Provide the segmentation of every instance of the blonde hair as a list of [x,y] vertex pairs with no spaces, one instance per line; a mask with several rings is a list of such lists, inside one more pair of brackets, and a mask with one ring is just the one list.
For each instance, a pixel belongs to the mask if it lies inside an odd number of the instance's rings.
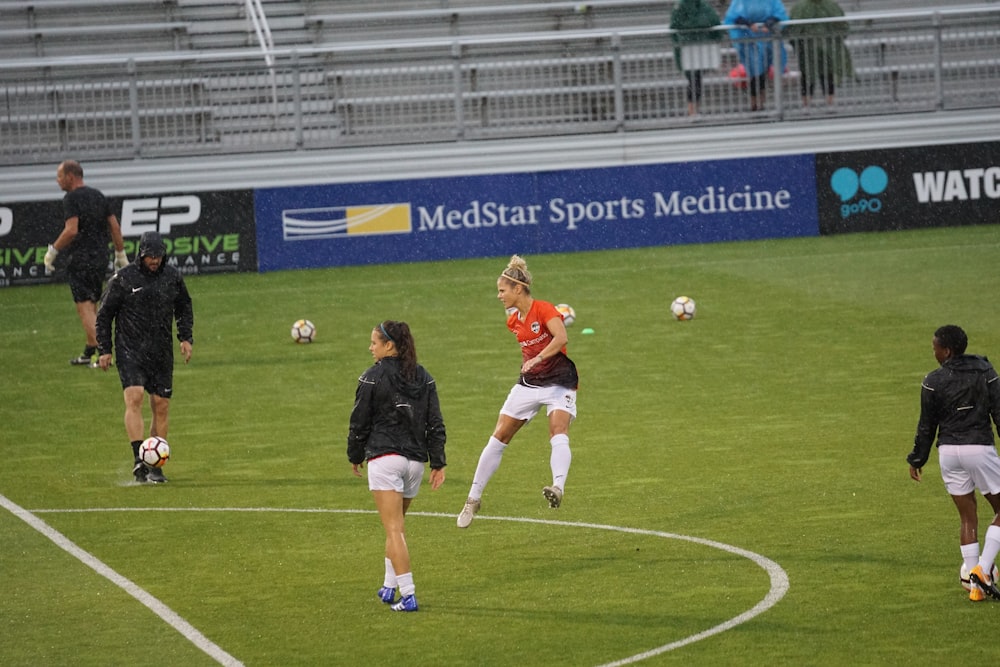
[[514,254],[510,259],[506,269],[502,272],[500,277],[523,286],[530,292],[530,287],[532,279],[530,272],[528,272],[525,260],[518,255]]

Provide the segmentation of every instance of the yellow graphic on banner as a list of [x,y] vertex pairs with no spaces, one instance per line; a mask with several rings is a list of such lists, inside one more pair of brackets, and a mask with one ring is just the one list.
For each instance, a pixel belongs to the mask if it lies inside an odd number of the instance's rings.
[[411,207],[409,203],[354,206],[340,206],[287,210],[282,211],[283,236],[285,240],[311,240],[352,236],[406,233],[412,232]]
[[409,204],[397,204],[395,205],[367,206],[353,206],[346,209],[347,229],[348,235],[360,235],[411,232],[411,221]]

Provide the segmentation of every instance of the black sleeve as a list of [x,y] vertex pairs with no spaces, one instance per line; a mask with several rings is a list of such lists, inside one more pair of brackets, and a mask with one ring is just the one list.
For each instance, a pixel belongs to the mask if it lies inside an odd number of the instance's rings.
[[447,466],[445,452],[446,432],[443,417],[441,413],[439,399],[436,390],[436,383],[431,379],[428,386],[429,390],[426,431],[426,438],[429,462],[432,469],[439,469]]
[[991,368],[987,380],[988,398],[993,422],[998,428],[998,432],[1000,432],[1000,378],[995,370]]
[[362,463],[365,459],[365,449],[372,427],[373,396],[375,385],[372,375],[372,368],[359,378],[354,407],[351,414],[349,424],[349,432],[347,440],[347,452],[348,460],[353,464]]
[[182,276],[178,276],[179,283],[174,305],[174,313],[177,323],[177,337],[179,341],[187,341],[193,343],[193,304],[185,283]]
[[927,387],[926,380],[921,389],[921,411],[914,440],[914,446],[906,461],[915,468],[921,468],[926,464],[938,430],[939,420],[938,410],[936,404],[934,391]]
[[120,307],[122,299],[121,277],[116,272],[109,280],[101,300],[96,319],[96,332],[99,354],[110,354],[113,348],[112,337],[112,322],[116,317]]

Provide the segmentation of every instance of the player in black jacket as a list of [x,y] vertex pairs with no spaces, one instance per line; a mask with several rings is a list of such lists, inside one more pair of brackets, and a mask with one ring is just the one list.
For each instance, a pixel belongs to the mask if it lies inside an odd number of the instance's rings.
[[173,323],[177,323],[177,337],[185,363],[189,362],[192,352],[193,311],[192,302],[180,271],[165,263],[166,245],[157,232],[145,232],[140,239],[138,253],[134,262],[121,269],[112,277],[102,298],[96,321],[100,368],[107,370],[112,364],[112,321],[114,321],[114,341],[116,348],[116,363],[124,393],[126,430],[134,456],[133,474],[137,482],[166,482],[160,468],[149,468],[139,461],[138,450],[144,438],[144,424],[142,410],[144,394],[149,393],[152,413],[149,435],[167,438],[170,399],[172,394],[173,358]]
[[[368,481],[386,534],[385,553],[385,579],[377,596],[395,611],[418,611],[405,533],[404,516],[421,485],[426,461],[431,465],[430,482],[432,490],[439,488],[445,479],[445,451],[446,433],[433,377],[417,362],[415,346],[409,326],[404,322],[384,321],[372,330],[369,348],[376,362],[359,379],[347,443],[347,454],[355,475],[360,477],[364,462],[368,462]],[[401,595],[400,600],[393,605],[397,586]]]
[[[907,459],[910,477],[918,483],[936,435],[942,479],[961,516],[960,545],[965,566],[970,570],[970,600],[984,600],[986,595],[1000,600],[1000,591],[990,577],[995,559],[1000,551],[1000,460],[995,449],[993,430],[994,424],[1000,426],[1000,378],[986,357],[965,354],[968,341],[966,333],[959,326],[947,325],[936,330],[932,342],[935,358],[941,366],[924,377],[921,392],[921,410],[913,448]],[[986,533],[981,555],[978,540],[978,522],[975,492],[977,487],[994,510],[994,518]]]

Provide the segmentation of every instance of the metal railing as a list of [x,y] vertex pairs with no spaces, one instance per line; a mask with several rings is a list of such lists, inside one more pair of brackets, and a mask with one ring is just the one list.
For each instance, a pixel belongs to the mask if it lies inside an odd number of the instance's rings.
[[847,45],[854,71],[836,82],[833,104],[826,105],[825,90],[806,107],[800,93],[802,55],[833,38],[832,34],[773,38],[770,48],[787,53],[787,70],[768,77],[766,103],[752,111],[733,41],[722,39],[718,66],[701,73],[702,96],[695,115],[688,115],[688,81],[675,62],[671,31],[665,28],[496,35],[352,44],[292,50],[266,48],[263,63],[259,51],[166,53],[65,59],[26,59],[0,62],[0,165],[43,163],[70,154],[91,159],[193,155],[577,134],[768,122],[790,122],[819,115],[865,116],[1000,106],[1000,6],[966,10],[848,15]]
[[274,54],[275,46],[269,23],[260,0],[245,0],[245,9],[248,20],[260,46],[271,80],[272,97],[274,104],[273,115],[278,116],[278,101],[276,73],[274,67]]

